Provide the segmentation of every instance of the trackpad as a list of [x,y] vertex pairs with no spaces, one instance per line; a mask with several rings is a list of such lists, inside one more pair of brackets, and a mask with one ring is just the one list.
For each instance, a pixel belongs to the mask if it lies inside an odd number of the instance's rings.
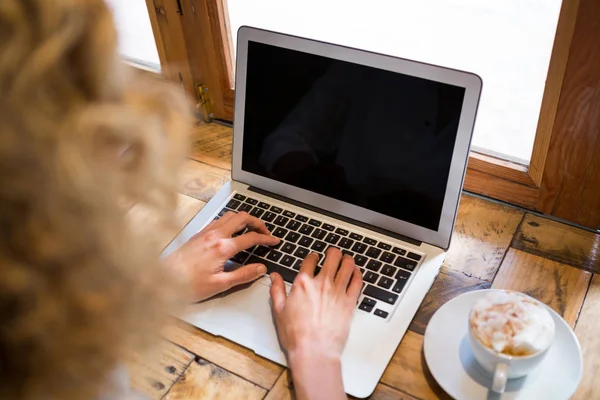
[[253,284],[228,293],[219,299],[204,322],[199,319],[194,320],[195,325],[212,333],[226,338],[252,350],[261,355],[280,363],[285,363],[285,359],[279,345],[271,310],[269,287],[261,282],[254,282]]

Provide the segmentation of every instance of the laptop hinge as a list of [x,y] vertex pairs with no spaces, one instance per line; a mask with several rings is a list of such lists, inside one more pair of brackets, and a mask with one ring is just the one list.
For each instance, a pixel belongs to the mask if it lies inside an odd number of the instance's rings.
[[335,213],[288,198],[256,187],[250,186],[248,190],[294,205],[333,218],[367,229],[374,231],[379,233],[417,246],[421,246],[422,242],[388,230],[369,224]]

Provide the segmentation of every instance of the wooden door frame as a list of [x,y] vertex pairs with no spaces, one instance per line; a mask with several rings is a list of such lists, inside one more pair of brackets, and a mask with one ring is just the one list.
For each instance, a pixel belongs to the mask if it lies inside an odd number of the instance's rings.
[[[464,188],[469,191],[549,214],[593,228],[600,226],[600,211],[573,212],[570,207],[575,204],[590,206],[597,204],[600,210],[599,190],[588,190],[579,201],[567,200],[573,195],[560,188],[569,187],[572,191],[585,183],[595,188],[600,186],[600,174],[585,174],[585,165],[600,149],[600,140],[593,135],[600,130],[600,116],[592,112],[584,134],[578,136],[573,133],[573,119],[568,112],[590,106],[592,100],[600,100],[600,92],[586,96],[577,96],[594,84],[578,79],[581,75],[600,78],[600,66],[585,61],[585,54],[599,52],[593,46],[593,40],[600,43],[600,31],[590,16],[600,12],[593,0],[563,0],[557,26],[530,164],[525,166],[475,152],[470,154]],[[171,79],[180,81],[187,91],[197,96],[195,88],[200,83],[207,92],[210,118],[233,121],[234,93],[232,88],[233,60],[230,44],[230,31],[226,25],[229,21],[222,0],[146,0],[151,16],[162,65],[177,64]],[[567,167],[561,161],[567,149],[578,149],[587,155],[581,159],[572,156]],[[575,145],[576,138],[585,138],[590,145],[590,149]],[[577,179],[572,179],[573,170],[577,172]]]

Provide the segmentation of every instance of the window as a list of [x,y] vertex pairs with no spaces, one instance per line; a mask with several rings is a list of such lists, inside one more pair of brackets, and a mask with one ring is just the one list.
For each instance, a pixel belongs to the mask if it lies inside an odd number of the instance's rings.
[[134,64],[156,71],[160,71],[160,61],[154,38],[153,32],[145,0],[105,0],[113,11],[114,19],[118,34],[119,42],[119,52],[124,59]]

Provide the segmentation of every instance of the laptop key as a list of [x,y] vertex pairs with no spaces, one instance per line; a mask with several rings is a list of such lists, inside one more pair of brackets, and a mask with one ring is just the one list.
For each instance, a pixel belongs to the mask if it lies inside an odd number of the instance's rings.
[[268,222],[272,222],[275,218],[276,216],[277,215],[269,211],[267,211],[262,215],[261,219]]
[[268,254],[271,249],[265,246],[258,246],[254,251],[253,253],[257,256],[263,257],[264,256],[267,254]]
[[249,214],[255,217],[259,218],[264,214],[264,210],[260,208],[256,207],[249,213]]
[[235,199],[240,201],[244,201],[246,198],[246,197],[238,193],[237,193],[232,197]]
[[230,211],[234,212],[236,211],[233,211],[227,208],[224,208],[219,212],[218,217],[222,217],[223,216],[228,212]]
[[363,238],[363,236],[355,233],[350,233],[350,239],[361,241]]
[[352,248],[352,252],[353,251],[359,254],[363,254],[367,248],[367,245],[364,244],[359,242],[356,242]]
[[296,215],[295,213],[285,210],[284,212],[283,210],[283,215],[290,218],[294,218]]
[[406,254],[406,250],[402,249],[398,247],[394,247],[392,251],[394,253],[398,255],[402,255],[402,256]]
[[301,247],[298,247],[296,251],[294,252],[294,256],[301,258],[299,259],[303,259],[309,254],[309,250],[305,248]]
[[252,205],[246,203],[242,203],[237,210],[240,212],[248,212],[252,210]]
[[370,313],[372,311],[373,307],[374,306],[369,306],[369,305],[365,303],[361,303],[359,306],[359,309]]
[[277,225],[282,226],[282,227],[286,225],[289,220],[288,218],[280,215],[280,216],[277,217],[274,222]]
[[374,315],[375,315],[382,318],[388,318],[386,317],[390,314],[389,313],[384,311],[380,309],[376,309],[374,313]]
[[313,240],[313,239],[306,236],[304,236],[299,240],[298,244],[305,247],[309,247],[312,244]]
[[298,214],[299,215],[296,215],[295,219],[301,222],[307,222],[309,220],[308,217]]
[[296,248],[296,245],[289,243],[285,242],[281,247],[281,251],[290,254],[292,254]]
[[370,306],[374,307],[377,303],[376,301],[370,298],[366,297],[364,297],[361,303],[364,303]]
[[355,263],[356,265],[361,267],[365,265],[367,261],[367,258],[361,255],[355,255],[354,257]]
[[270,223],[266,223],[265,225],[270,232],[271,232],[275,229],[275,225],[274,225]]
[[390,265],[384,265],[381,271],[381,273],[387,276],[392,277],[393,277],[397,270],[398,269]]
[[286,229],[279,227],[277,227],[272,233],[272,235],[277,237],[280,238],[284,238],[288,231]]
[[406,281],[402,280],[397,280],[396,283],[392,289],[393,292],[398,294],[402,292],[403,289],[406,284]]
[[227,207],[231,209],[235,209],[240,206],[241,202],[237,200],[233,199],[232,199],[226,204],[226,208]]
[[311,249],[318,252],[322,252],[324,251],[326,247],[326,243],[322,242],[323,241],[316,240],[311,247]]
[[258,207],[268,210],[270,207],[271,206],[267,203],[263,202],[259,202],[258,205]]
[[315,229],[315,230],[311,236],[314,238],[321,240],[324,239],[327,233],[327,232],[321,229]]
[[343,251],[342,249],[342,254],[345,255],[347,255],[351,257],[354,257],[355,253],[352,252],[348,250],[344,249]]
[[258,200],[251,198],[246,198],[245,202],[252,205],[256,205],[258,204]]
[[417,253],[410,252],[405,256],[416,261],[420,261],[421,259],[421,255],[415,254]]
[[367,263],[366,268],[373,271],[379,271],[380,267],[381,269],[382,263],[379,261],[375,260],[371,260]]
[[299,233],[295,232],[289,232],[285,239],[286,240],[293,243],[297,242],[298,240],[301,236]]
[[271,206],[270,210],[275,213],[278,214],[282,213],[283,209],[280,208],[275,206]]
[[337,228],[334,232],[342,236],[348,236],[349,232],[350,231],[341,228]]
[[326,223],[324,224],[323,224],[322,228],[328,231],[334,231],[335,227],[332,225]]
[[374,283],[376,282],[378,278],[378,274],[375,273],[371,271],[367,271],[363,278],[365,282]]
[[363,240],[363,242],[369,245],[373,245],[372,246],[376,244],[377,242],[377,241],[371,238],[365,237]]
[[322,223],[319,221],[314,219],[310,219],[308,223],[311,225],[315,226],[316,227],[320,227]]
[[393,305],[396,301],[398,299],[398,295],[377,287],[370,284],[365,287],[363,293],[366,295]]
[[374,247],[369,247],[369,248],[366,253],[366,255],[372,258],[378,258],[382,251],[381,250]]
[[254,256],[251,256],[249,260],[248,259],[248,264],[255,263],[264,264],[267,268],[267,273],[270,274],[274,272],[279,273],[286,282],[293,283],[294,280],[298,273],[298,272],[291,269],[287,268],[265,259]]
[[393,278],[392,280],[391,278],[382,276],[377,284],[377,285],[386,289],[388,289],[392,286],[393,282]]
[[301,259],[297,259],[294,264],[292,268],[296,270],[299,271],[302,264],[302,260]]
[[295,258],[289,255],[284,255],[280,262],[282,264],[285,266],[290,267],[294,264],[295,260]]
[[268,259],[275,262],[279,261],[283,254],[281,252],[274,250],[271,250],[267,256],[267,260]]
[[299,230],[299,232],[305,235],[310,235],[313,231],[315,228],[312,226],[304,224]]
[[336,245],[340,238],[340,236],[334,233],[329,233],[325,239],[325,242]]
[[411,260],[401,257],[397,257],[396,261],[394,263],[395,266],[406,269],[410,271],[412,271],[416,268],[417,264],[417,262],[413,260]]
[[378,248],[389,251],[393,247],[390,245],[385,243],[379,242],[377,245]]
[[287,223],[286,228],[294,231],[298,230],[301,226],[302,225],[301,222],[294,220],[290,220],[288,224]]
[[398,280],[402,280],[406,281],[410,278],[411,274],[410,272],[400,269],[396,275],[395,278]]
[[396,256],[390,252],[384,251],[380,258],[380,260],[386,263],[392,263],[394,260]]
[[350,249],[354,243],[354,241],[350,239],[343,237],[342,237],[339,243],[339,246],[346,249]]

